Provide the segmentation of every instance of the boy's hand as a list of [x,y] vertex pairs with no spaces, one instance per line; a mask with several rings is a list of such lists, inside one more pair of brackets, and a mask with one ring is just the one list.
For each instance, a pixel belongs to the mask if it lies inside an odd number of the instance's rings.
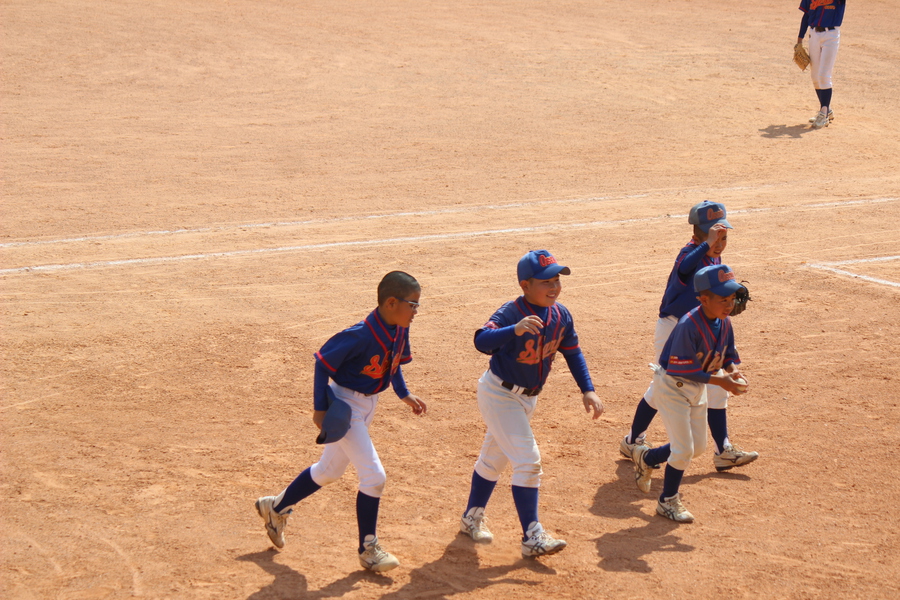
[[722,236],[726,235],[728,229],[725,225],[721,223],[717,223],[711,227],[708,233],[707,241],[710,247],[714,246],[719,240]]
[[522,319],[515,327],[515,335],[520,336],[527,332],[533,334],[538,334],[543,326],[542,320],[537,315],[531,315]]
[[412,394],[411,394],[401,400],[410,406],[415,415],[423,415],[427,413],[427,408],[424,402],[418,397]]
[[719,374],[711,376],[710,382],[721,387],[731,394],[740,395],[746,392],[747,388],[737,383],[735,380],[742,376],[738,370],[727,374],[720,370]]
[[321,430],[323,425],[324,419],[327,411],[323,411],[315,410],[313,414],[313,421],[319,430]]
[[595,420],[599,418],[604,411],[603,405],[598,395],[593,391],[583,393],[583,402],[586,413],[593,410],[593,414],[592,419]]

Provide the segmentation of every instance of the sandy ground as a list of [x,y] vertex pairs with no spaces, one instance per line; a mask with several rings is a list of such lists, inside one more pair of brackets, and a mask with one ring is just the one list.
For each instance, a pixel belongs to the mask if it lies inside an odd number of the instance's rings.
[[[898,521],[891,508],[900,488],[889,459],[900,444],[897,350],[900,337],[900,137],[896,93],[900,86],[900,6],[892,0],[850,3],[835,75],[834,124],[816,132],[806,123],[817,107],[809,77],[789,62],[801,15],[792,1],[725,6],[711,0],[496,2],[57,1],[40,3],[2,1],[2,150],[0,432],[0,594],[6,598],[410,599],[415,598],[895,598],[900,595]],[[762,457],[745,468],[717,474],[710,453],[692,463],[682,491],[697,522],[682,526],[653,515],[660,475],[649,495],[639,493],[616,447],[649,380],[653,326],[665,280],[677,250],[688,240],[687,209],[706,198],[726,203],[734,227],[724,259],[752,289],[754,301],[734,325],[752,391],[732,401],[729,416],[733,440]],[[495,543],[479,547],[455,533],[484,428],[473,395],[487,362],[471,345],[471,335],[501,303],[517,296],[514,263],[530,248],[547,248],[572,269],[563,290],[606,412],[598,422],[586,417],[563,360],[558,362],[532,422],[543,454],[542,521],[570,545],[559,555],[531,562],[519,558],[517,522],[505,477],[488,507]],[[391,269],[406,269],[423,283],[422,308],[411,330],[414,360],[404,371],[411,390],[429,403],[429,415],[417,418],[389,392],[382,397],[373,436],[389,475],[378,534],[403,565],[383,576],[362,572],[357,564],[354,472],[297,505],[282,552],[272,549],[252,505],[257,496],[276,493],[319,456],[311,414],[312,354],[334,333],[360,320],[374,307],[376,282]],[[660,443],[666,435],[657,421],[649,436]]]

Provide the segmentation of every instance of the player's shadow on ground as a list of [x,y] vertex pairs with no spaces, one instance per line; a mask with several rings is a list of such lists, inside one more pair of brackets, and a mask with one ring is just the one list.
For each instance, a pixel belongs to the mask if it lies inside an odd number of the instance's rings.
[[617,462],[616,479],[598,487],[590,512],[596,515],[613,519],[631,519],[638,518],[646,522],[642,525],[603,534],[595,540],[600,561],[597,566],[606,571],[648,573],[653,570],[643,557],[658,552],[690,552],[694,550],[693,546],[682,543],[675,530],[682,526],[672,521],[658,516],[644,508],[649,497],[655,498],[656,494],[644,495],[635,487],[633,463],[623,459]]
[[248,600],[313,600],[340,597],[354,590],[361,580],[386,586],[392,585],[393,580],[387,577],[362,570],[356,571],[318,590],[309,591],[305,576],[288,566],[277,563],[274,559],[279,553],[273,550],[268,550],[239,556],[235,559],[241,561],[252,562],[274,577],[272,583],[248,596]]
[[791,126],[785,125],[771,125],[763,129],[759,129],[762,137],[777,139],[780,138],[790,138],[799,139],[805,134],[815,130],[807,125],[795,125]]
[[477,544],[467,537],[458,534],[447,547],[441,557],[410,571],[410,582],[399,589],[380,597],[380,600],[395,600],[424,597],[437,600],[449,598],[457,594],[466,594],[498,584],[531,585],[538,585],[542,582],[506,576],[511,572],[525,569],[543,575],[555,575],[556,571],[534,559],[519,559],[511,564],[481,568],[478,555]]

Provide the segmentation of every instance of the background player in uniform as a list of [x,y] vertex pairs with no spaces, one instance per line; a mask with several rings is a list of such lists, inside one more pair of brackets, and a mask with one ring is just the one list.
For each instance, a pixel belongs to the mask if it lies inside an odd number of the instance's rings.
[[810,33],[809,50],[812,81],[820,104],[820,110],[810,121],[817,130],[826,126],[834,119],[834,113],[831,108],[832,92],[832,74],[836,59],[840,42],[840,29],[845,9],[846,0],[801,0],[799,8],[803,13],[799,32],[798,41],[802,42],[809,27]]
[[[726,219],[726,210],[724,204],[704,201],[691,208],[688,221],[693,227],[693,236],[690,242],[680,250],[668,280],[662,300],[654,338],[654,360],[659,357],[665,344],[680,318],[699,304],[693,285],[694,276],[700,268],[721,264],[721,256],[727,245],[727,231],[732,228]],[[758,453],[744,451],[732,444],[729,438],[727,423],[727,391],[720,387],[713,387],[708,392],[708,422],[710,431],[716,446],[714,465],[718,471],[722,471],[747,464],[758,458]],[[630,432],[620,443],[620,451],[623,456],[631,458],[634,447],[644,444],[646,432],[657,412],[651,398],[656,379],[654,378],[637,407]]]
[[320,460],[305,470],[277,496],[261,497],[256,502],[256,510],[265,522],[268,536],[277,548],[284,547],[284,529],[293,505],[341,477],[349,464],[353,464],[360,479],[356,505],[359,534],[359,561],[364,568],[374,571],[387,571],[399,565],[397,559],[380,547],[376,532],[379,504],[386,478],[384,469],[370,437],[368,428],[374,416],[379,394],[391,385],[398,396],[418,415],[426,413],[426,404],[407,390],[400,365],[411,361],[408,330],[419,306],[420,286],[412,276],[400,271],[393,271],[384,276],[378,287],[378,307],[361,322],[335,335],[315,354],[316,362],[314,381],[314,422],[321,430],[328,406],[328,385],[336,397],[350,405],[352,412],[350,430],[339,440],[325,445]]
[[472,476],[469,500],[461,520],[460,530],[477,542],[489,542],[494,538],[485,523],[485,507],[501,474],[508,464],[512,464],[512,495],[523,532],[522,557],[530,557],[556,553],[565,548],[567,542],[555,538],[541,526],[538,516],[538,493],[542,474],[540,453],[530,425],[538,396],[548,376],[557,351],[562,353],[575,380],[582,392],[586,412],[593,410],[593,418],[598,419],[604,408],[594,389],[569,310],[556,301],[561,290],[560,274],[570,275],[570,268],[559,265],[554,257],[544,249],[526,253],[518,262],[517,273],[523,295],[499,308],[485,325],[476,332],[474,342],[478,350],[491,356],[489,369],[479,379],[477,391],[478,406],[488,429]]
[[734,274],[726,264],[701,268],[694,277],[694,286],[699,294],[700,306],[691,310],[679,320],[663,349],[655,372],[652,398],[661,414],[670,443],[655,449],[642,445],[634,447],[635,480],[638,486],[645,493],[650,491],[652,472],[663,462],[667,462],[663,490],[657,503],[657,513],[678,522],[693,522],[694,516],[684,508],[679,490],[683,475],[692,459],[706,451],[706,431],[707,390],[717,386],[736,394],[744,393],[736,380],[742,377],[737,368],[740,361],[734,345],[734,337],[729,315],[733,308],[735,293],[741,286],[735,280]]

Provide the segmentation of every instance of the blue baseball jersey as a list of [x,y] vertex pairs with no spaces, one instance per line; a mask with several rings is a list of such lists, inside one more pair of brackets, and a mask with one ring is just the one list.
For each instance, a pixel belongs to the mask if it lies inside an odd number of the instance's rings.
[[488,350],[478,348],[483,352],[491,355],[490,370],[504,381],[526,388],[541,388],[546,381],[557,351],[565,355],[582,354],[570,311],[558,302],[549,307],[539,307],[529,303],[521,296],[514,301],[507,302],[496,311],[485,325],[476,332],[476,339],[480,332],[514,326],[526,316],[536,315],[541,318],[544,326],[539,334],[526,333],[520,336],[514,334],[499,347]]
[[716,354],[724,357],[723,368],[733,364],[740,364],[740,359],[734,344],[734,336],[730,318],[720,319],[710,319],[705,316],[702,307],[698,306],[682,317],[670,335],[659,358],[659,364],[670,375],[708,384],[710,377],[709,366],[712,359]]
[[315,355],[317,362],[326,368],[330,376],[337,384],[363,394],[369,395],[379,393],[387,388],[401,364],[407,364],[412,360],[409,345],[408,328],[387,325],[381,317],[376,309],[361,322],[336,334],[325,343]]
[[679,319],[692,309],[699,305],[693,282],[695,273],[703,267],[721,264],[721,259],[706,256],[710,247],[707,241],[698,244],[693,239],[680,250],[668,279],[667,285],[662,299],[659,311],[659,318],[673,316]]
[[809,27],[841,27],[845,9],[845,0],[801,0],[799,10],[805,13]]

